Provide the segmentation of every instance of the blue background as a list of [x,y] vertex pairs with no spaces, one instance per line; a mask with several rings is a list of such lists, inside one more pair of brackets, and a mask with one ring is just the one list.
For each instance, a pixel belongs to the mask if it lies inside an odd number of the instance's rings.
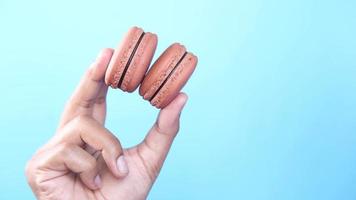
[[[178,41],[200,57],[198,68],[184,90],[190,98],[182,117],[181,129],[160,176],[150,194],[149,199],[343,199],[356,199],[356,11],[356,2],[349,0],[308,0],[290,1],[276,0],[264,1],[260,0],[212,1],[203,0],[157,1],[36,1],[0,0],[0,7],[0,88],[1,94],[0,129],[0,167],[0,199],[30,199],[34,198],[26,183],[23,171],[26,162],[37,148],[46,142],[54,132],[63,107],[84,71],[102,47],[115,47],[130,26],[138,25],[159,35],[159,43],[156,57],[171,43]],[[111,90],[108,99],[109,109],[107,127],[117,134],[126,148],[140,142],[154,121],[158,111],[141,99],[137,92],[129,94]]]

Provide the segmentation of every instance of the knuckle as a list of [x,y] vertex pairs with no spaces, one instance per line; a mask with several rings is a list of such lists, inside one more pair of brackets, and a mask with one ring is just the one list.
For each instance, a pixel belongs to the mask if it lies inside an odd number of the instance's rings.
[[37,175],[36,171],[43,166],[43,161],[46,156],[42,154],[43,152],[41,153],[37,152],[27,161],[24,170],[26,178],[27,176],[28,181],[34,180],[34,179]]
[[71,153],[74,149],[75,148],[74,145],[67,143],[63,143],[59,145],[58,145],[56,153],[57,154],[65,156],[70,156]]
[[84,123],[86,120],[87,122],[87,119],[88,117],[84,115],[80,115],[76,116],[73,120],[73,123],[76,125],[80,125]]
[[30,188],[35,188],[41,184],[43,179],[40,172],[40,169],[42,165],[42,163],[40,159],[38,159],[38,155],[35,155],[26,163],[25,168],[25,174],[28,184],[32,187]]
[[26,176],[28,184],[32,187],[32,188],[40,185],[42,181],[42,180],[39,176],[35,174],[35,168],[31,166],[27,167],[29,168],[26,167]]
[[168,134],[173,134],[179,131],[179,121],[177,120],[173,120],[175,121],[163,123],[163,122],[159,120],[155,123],[154,128],[158,133],[165,135]]
[[103,132],[101,144],[102,146],[102,150],[105,151],[110,154],[115,155],[119,155],[122,151],[121,144],[117,137],[112,134],[113,133],[107,132],[105,130],[105,133]]
[[83,125],[85,125],[89,119],[88,119],[89,117],[85,115],[80,115],[76,116],[72,121],[72,125],[71,123],[73,129],[75,129],[77,131],[81,132],[82,130]]
[[105,147],[107,151],[111,154],[117,155],[121,153],[122,151],[121,145],[119,141],[115,136],[111,135],[108,139],[108,145]]
[[156,122],[153,127],[155,129],[153,130],[160,134],[165,135],[166,133],[162,130],[161,126],[162,127],[159,122]]
[[93,170],[96,168],[96,163],[97,163],[95,158],[94,157],[90,157],[85,161],[87,162],[83,164],[84,171],[88,171]]
[[96,104],[102,104],[106,102],[106,96],[101,96],[96,99]]
[[162,126],[162,124],[158,122],[156,122],[153,127],[154,131],[163,136],[165,136],[169,135],[170,131],[170,128],[168,128],[164,126]]

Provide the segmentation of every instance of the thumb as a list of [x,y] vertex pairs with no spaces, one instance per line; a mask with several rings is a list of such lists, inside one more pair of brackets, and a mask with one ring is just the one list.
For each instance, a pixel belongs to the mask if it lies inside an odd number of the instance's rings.
[[179,120],[181,112],[188,98],[186,94],[180,93],[170,104],[161,110],[155,123],[151,129],[142,143],[138,147],[141,155],[145,163],[147,168],[153,173],[154,179],[158,174],[168,153],[172,143],[179,130]]

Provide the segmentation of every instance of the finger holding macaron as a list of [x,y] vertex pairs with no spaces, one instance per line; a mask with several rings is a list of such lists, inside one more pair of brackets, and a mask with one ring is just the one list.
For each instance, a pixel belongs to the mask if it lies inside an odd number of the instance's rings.
[[179,93],[189,79],[196,67],[199,58],[192,53],[187,51],[185,47],[179,43],[175,43],[170,46],[162,53],[149,70],[148,69],[156,49],[158,40],[156,34],[148,32],[144,32],[142,28],[132,27],[124,37],[122,41],[115,50],[105,76],[105,83],[115,89],[118,88],[126,92],[134,92],[141,83],[139,94],[154,106],[161,109],[168,105]]

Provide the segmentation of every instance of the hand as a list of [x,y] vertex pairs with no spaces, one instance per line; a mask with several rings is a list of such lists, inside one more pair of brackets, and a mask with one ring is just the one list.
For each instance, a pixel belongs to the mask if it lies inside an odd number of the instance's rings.
[[146,199],[148,193],[159,173],[171,145],[179,129],[179,116],[188,97],[182,93],[165,108],[160,111],[158,118],[142,143],[128,149],[122,149],[119,141],[114,134],[104,127],[106,112],[106,101],[107,87],[104,82],[104,77],[107,66],[113,53],[113,49],[104,49],[85,74],[76,90],[70,99],[66,106],[55,135],[50,141],[37,151],[26,167],[26,175],[31,188],[38,199],[57,199],[61,200],[86,199],[102,199],[106,200],[119,199]]

